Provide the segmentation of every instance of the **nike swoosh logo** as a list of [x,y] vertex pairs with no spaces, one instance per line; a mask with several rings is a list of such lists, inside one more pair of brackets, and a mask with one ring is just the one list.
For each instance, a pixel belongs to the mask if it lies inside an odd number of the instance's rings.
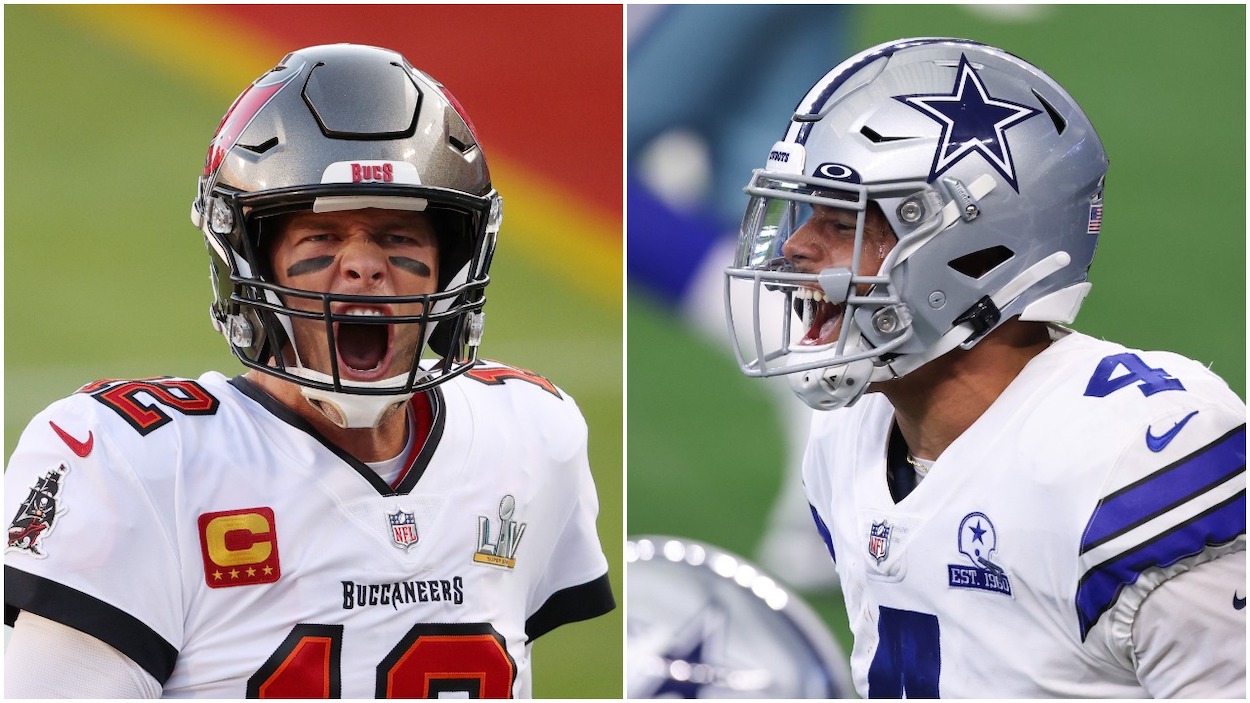
[[1235,592],[1234,594],[1233,599],[1233,607],[1237,610],[1241,610],[1245,608],[1246,604],[1246,598],[1238,598]]
[[85,458],[89,455],[93,448],[94,441],[93,434],[89,431],[88,436],[85,441],[80,441],[75,438],[51,421],[49,421],[50,426],[78,457]]
[[1191,418],[1196,415],[1199,411],[1193,411],[1175,424],[1170,430],[1159,436],[1154,436],[1149,425],[1146,431],[1146,443],[1148,448],[1153,452],[1160,452],[1171,443]]

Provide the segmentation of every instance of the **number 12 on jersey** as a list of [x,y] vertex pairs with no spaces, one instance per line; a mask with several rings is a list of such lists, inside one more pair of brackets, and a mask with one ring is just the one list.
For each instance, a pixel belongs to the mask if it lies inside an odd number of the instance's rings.
[[[489,623],[415,624],[377,667],[375,697],[380,698],[437,698],[446,693],[456,697],[485,698],[511,698],[516,671],[515,662],[508,653],[504,639]],[[249,680],[247,694],[248,698],[341,698],[341,651],[344,626],[340,625],[299,624],[294,627],[282,643]]]

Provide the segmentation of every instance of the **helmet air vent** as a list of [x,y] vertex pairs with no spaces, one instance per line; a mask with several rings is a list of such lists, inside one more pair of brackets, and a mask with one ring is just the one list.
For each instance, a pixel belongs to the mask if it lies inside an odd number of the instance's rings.
[[1067,122],[1054,106],[1036,91],[1033,91],[1034,96],[1039,100],[1055,127],[1058,134],[1062,135],[1067,126]]
[[980,279],[999,266],[1014,257],[1014,252],[1005,246],[997,245],[996,246],[970,253],[948,262],[949,267],[964,275],[974,279]]
[[258,154],[263,154],[279,144],[279,138],[275,136],[257,145],[252,145],[238,144],[239,147]]
[[861,128],[860,133],[873,143],[882,143],[905,140],[913,137],[896,137],[884,136],[869,127],[865,125]]

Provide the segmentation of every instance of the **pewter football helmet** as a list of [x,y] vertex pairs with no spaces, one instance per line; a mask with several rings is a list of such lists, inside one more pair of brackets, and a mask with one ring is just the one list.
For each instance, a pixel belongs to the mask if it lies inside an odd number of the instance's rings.
[[[843,62],[815,84],[797,106],[783,139],[771,148],[764,169],[756,170],[744,191],[750,195],[734,263],[726,271],[725,298],[731,336],[741,369],[749,376],[788,375],[795,392],[815,409],[830,409],[855,403],[870,383],[898,378],[957,347],[970,348],[1007,319],[1071,323],[1090,287],[1087,277],[1101,225],[1106,153],[1089,120],[1067,92],[1036,67],[999,49],[965,40],[920,37],[876,46]],[[789,238],[810,218],[814,204],[856,212],[855,259],[841,267],[800,271],[782,250]],[[858,270],[868,211],[880,210],[898,240],[878,271]]]
[[[486,161],[468,118],[452,95],[436,80],[417,69],[396,51],[341,43],[296,50],[247,88],[224,115],[209,148],[190,216],[206,237],[215,292],[211,319],[243,364],[297,384],[315,406],[332,405],[349,428],[374,426],[389,408],[422,391],[468,370],[477,360],[489,267],[502,216],[500,198],[492,187]],[[270,272],[267,250],[277,216],[301,210],[324,212],[366,208],[418,211],[428,214],[438,235],[439,277],[437,292],[427,296],[369,296],[329,294],[278,286]],[[377,345],[397,325],[419,325],[419,338],[440,357],[423,364],[420,346],[405,373],[382,381],[356,382],[340,378],[346,345]],[[324,321],[333,368],[326,373],[303,366],[290,323],[296,316]],[[423,303],[422,314],[363,317],[342,314],[345,305],[390,305]],[[293,300],[316,301],[318,312],[296,310]]]
[[743,558],[695,540],[647,535],[627,542],[627,698],[845,698],[854,696],[845,655],[821,620],[799,597]]

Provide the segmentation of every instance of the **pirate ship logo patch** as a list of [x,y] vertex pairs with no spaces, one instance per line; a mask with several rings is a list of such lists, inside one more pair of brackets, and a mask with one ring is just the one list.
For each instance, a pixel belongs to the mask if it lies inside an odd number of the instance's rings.
[[14,551],[23,552],[37,558],[46,558],[47,554],[42,549],[45,539],[55,526],[57,518],[67,510],[58,497],[62,481],[69,469],[66,464],[60,464],[57,468],[49,470],[45,475],[37,478],[8,528],[8,539],[6,551]]

